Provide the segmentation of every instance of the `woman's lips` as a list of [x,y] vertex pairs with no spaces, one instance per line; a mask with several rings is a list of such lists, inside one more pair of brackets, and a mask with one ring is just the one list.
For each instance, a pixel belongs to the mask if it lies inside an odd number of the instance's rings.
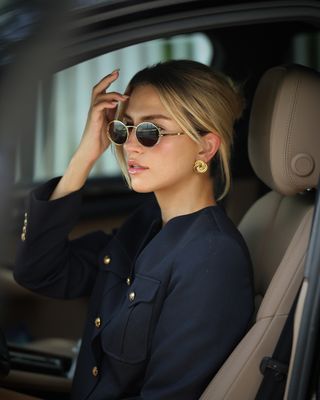
[[137,174],[143,172],[148,169],[147,167],[143,166],[138,163],[134,161],[129,160],[128,163],[128,170],[129,174],[133,174],[131,175]]

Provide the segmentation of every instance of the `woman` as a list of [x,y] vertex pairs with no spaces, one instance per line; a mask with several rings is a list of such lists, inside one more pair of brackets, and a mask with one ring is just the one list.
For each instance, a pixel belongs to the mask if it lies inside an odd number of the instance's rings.
[[[241,115],[243,101],[231,81],[206,66],[192,61],[183,60],[165,62],[142,70],[133,77],[124,95],[105,91],[119,76],[118,70],[105,77],[93,89],[91,106],[82,140],[62,178],[54,179],[30,194],[15,272],[15,279],[23,285],[44,295],[62,298],[72,298],[90,294],[90,304],[73,386],[72,399],[119,399],[178,400],[198,399],[206,386],[248,328],[253,310],[252,280],[249,256],[242,237],[217,203],[208,167],[215,160],[214,168],[223,178],[225,185],[220,198],[226,194],[230,185],[229,159],[234,121]],[[119,161],[130,187],[137,192],[154,192],[156,200],[142,205],[113,236],[97,232],[73,241],[67,238],[78,217],[81,199],[81,190],[94,164],[109,146],[114,143]]]

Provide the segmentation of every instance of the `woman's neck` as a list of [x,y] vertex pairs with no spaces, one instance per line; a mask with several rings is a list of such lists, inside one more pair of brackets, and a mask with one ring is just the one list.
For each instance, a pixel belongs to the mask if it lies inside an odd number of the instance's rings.
[[192,185],[185,185],[179,188],[175,186],[173,190],[169,189],[155,192],[156,197],[160,208],[163,222],[163,226],[171,219],[178,216],[192,213],[200,210],[206,207],[211,206],[216,204],[213,191],[213,182],[211,177],[207,179],[200,179]]

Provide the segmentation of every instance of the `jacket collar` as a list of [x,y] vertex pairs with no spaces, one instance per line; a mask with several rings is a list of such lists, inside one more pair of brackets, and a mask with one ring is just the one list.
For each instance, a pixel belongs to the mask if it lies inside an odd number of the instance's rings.
[[190,240],[198,238],[202,231],[203,219],[199,217],[203,214],[201,209],[200,211],[175,217],[167,223],[153,240],[151,239],[138,255],[136,262],[136,272],[138,272],[143,265],[147,264],[151,266],[156,263],[161,262],[173,253],[186,246]]

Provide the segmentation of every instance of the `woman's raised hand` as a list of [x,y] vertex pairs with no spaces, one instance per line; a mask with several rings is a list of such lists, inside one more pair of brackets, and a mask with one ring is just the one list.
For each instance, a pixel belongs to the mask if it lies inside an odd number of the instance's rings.
[[116,70],[105,77],[93,88],[91,102],[86,124],[84,132],[81,141],[66,170],[51,196],[49,200],[55,200],[81,188],[84,184],[93,166],[98,159],[108,147],[110,143],[106,134],[108,122],[114,119],[118,103],[128,100],[128,96],[115,92],[110,92],[106,93],[106,89],[117,79],[120,71]]
[[93,88],[90,107],[84,132],[76,154],[81,156],[82,162],[94,163],[108,147],[110,143],[107,137],[107,126],[108,122],[114,119],[118,103],[121,102],[126,101],[129,97],[116,92],[110,92],[106,93],[106,89],[119,77],[119,70],[115,70],[110,74],[105,77]]

